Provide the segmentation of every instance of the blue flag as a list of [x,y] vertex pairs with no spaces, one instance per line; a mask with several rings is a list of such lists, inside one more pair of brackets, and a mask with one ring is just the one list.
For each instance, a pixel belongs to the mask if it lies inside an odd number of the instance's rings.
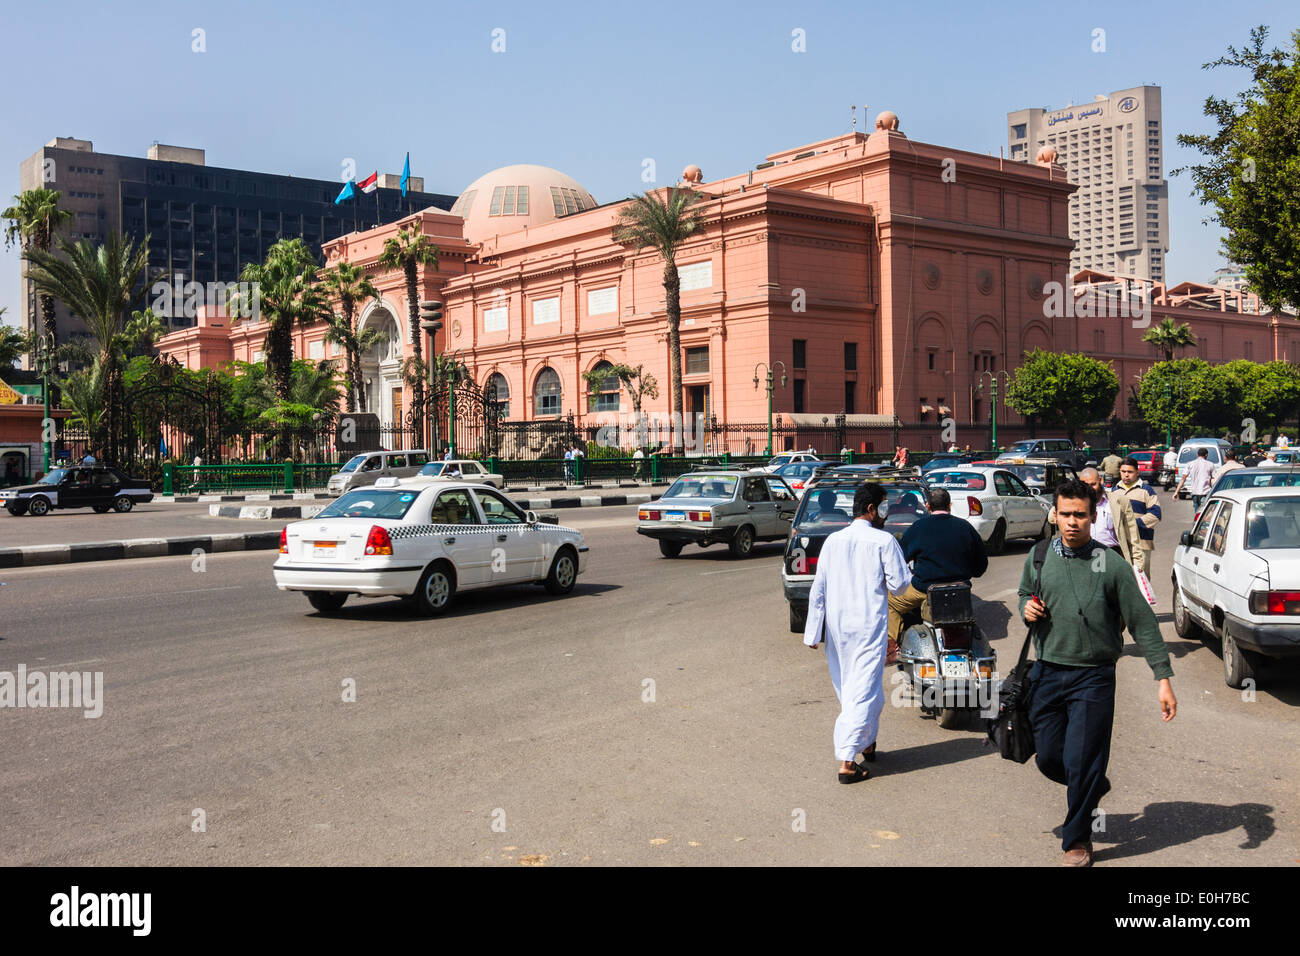
[[339,195],[334,201],[336,205],[355,196],[355,184],[354,180],[349,180],[345,185]]
[[410,178],[409,157],[409,151],[406,155],[402,176],[400,182],[401,196],[406,198],[408,190],[408,183]]

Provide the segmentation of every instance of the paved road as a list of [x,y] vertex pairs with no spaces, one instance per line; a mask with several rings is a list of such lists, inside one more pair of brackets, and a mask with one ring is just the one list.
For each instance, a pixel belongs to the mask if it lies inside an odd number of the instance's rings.
[[55,544],[87,543],[113,540],[239,533],[254,531],[277,530],[287,522],[280,520],[257,521],[210,517],[208,504],[151,504],[139,505],[127,514],[97,514],[88,509],[56,510],[38,518],[25,515],[17,518],[0,509],[0,548]]
[[[634,863],[639,864],[1056,864],[1065,793],[1032,769],[997,759],[975,731],[944,731],[909,708],[886,707],[873,780],[847,788],[836,783],[830,731],[837,711],[822,655],[788,632],[776,544],[739,563],[717,547],[670,561],[630,531],[635,508],[608,508],[563,515],[589,535],[592,565],[571,597],[552,598],[533,586],[466,596],[444,618],[417,619],[392,600],[358,602],[334,620],[313,614],[302,597],[274,590],[268,553],[215,554],[198,573],[186,557],[0,572],[0,670],[103,670],[105,710],[98,720],[67,710],[0,709],[0,864]],[[1181,713],[1171,725],[1160,723],[1150,671],[1134,652],[1121,659],[1106,834],[1099,835],[1098,863],[1109,865],[1291,864],[1300,859],[1295,781],[1300,778],[1300,668],[1267,673],[1253,702],[1226,687],[1215,650],[1176,638],[1166,622]],[[1016,542],[977,584],[981,617],[1007,667],[1021,640],[1006,605],[1028,549]],[[1185,502],[1171,507],[1154,573],[1163,617],[1168,622],[1170,545],[1191,510]],[[206,832],[191,832],[194,809],[206,813]],[[345,681],[355,681],[356,702],[341,700]]]

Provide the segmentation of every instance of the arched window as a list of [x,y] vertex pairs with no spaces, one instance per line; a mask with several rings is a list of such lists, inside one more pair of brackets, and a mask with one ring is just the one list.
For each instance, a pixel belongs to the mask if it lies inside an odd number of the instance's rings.
[[[489,403],[489,411],[496,409],[496,417],[500,420],[508,420],[510,409],[510,394],[508,382],[501,373],[493,373],[486,381],[484,387],[485,398]],[[492,388],[495,388],[495,396],[492,395]]]
[[548,367],[543,369],[537,378],[534,393],[534,403],[536,416],[560,416],[561,409],[562,388],[560,378],[554,370]]
[[[611,411],[616,412],[620,410],[620,381],[616,375],[608,374],[590,399],[590,410],[597,412]],[[607,361],[601,361],[593,368],[591,372],[611,371],[614,365]]]

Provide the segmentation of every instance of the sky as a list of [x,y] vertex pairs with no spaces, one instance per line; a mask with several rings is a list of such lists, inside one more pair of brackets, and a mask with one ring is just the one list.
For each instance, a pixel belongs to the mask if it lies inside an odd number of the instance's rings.
[[[602,204],[642,191],[645,160],[653,159],[659,185],[671,184],[690,162],[701,167],[706,181],[744,172],[772,153],[846,133],[856,105],[858,130],[869,130],[876,114],[889,108],[911,139],[996,155],[1006,144],[1006,112],[1027,107],[1056,108],[1140,84],[1162,86],[1165,172],[1198,158],[1175,142],[1177,133],[1210,131],[1202,108],[1207,95],[1232,96],[1247,84],[1245,71],[1201,65],[1248,41],[1252,26],[1268,25],[1270,46],[1284,46],[1300,22],[1300,8],[1293,2],[1089,3],[1084,14],[1053,3],[862,3],[774,2],[666,4],[385,2],[374,6],[291,0],[168,2],[62,0],[57,6],[7,1],[0,6],[8,86],[0,113],[0,209],[18,189],[19,163],[56,135],[91,140],[99,152],[143,156],[153,142],[204,148],[208,165],[337,180],[350,159],[358,172],[400,172],[406,152],[428,191],[456,195],[484,172],[517,162],[552,166],[574,177]],[[1184,174],[1170,182],[1169,282],[1204,281],[1223,263],[1218,236]],[[18,322],[20,261],[15,250],[0,250],[0,307],[9,307],[3,321]],[[1094,52],[1097,29],[1104,30],[1104,51]]]

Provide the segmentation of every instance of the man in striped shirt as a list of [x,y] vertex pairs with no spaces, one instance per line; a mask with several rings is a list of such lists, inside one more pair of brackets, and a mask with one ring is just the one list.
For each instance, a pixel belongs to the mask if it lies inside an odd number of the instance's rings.
[[1149,580],[1151,575],[1151,559],[1154,546],[1154,531],[1162,516],[1157,496],[1149,484],[1140,481],[1138,475],[1139,465],[1135,458],[1129,457],[1122,462],[1120,469],[1120,480],[1111,493],[1127,498],[1137,520],[1140,539],[1141,569]]

